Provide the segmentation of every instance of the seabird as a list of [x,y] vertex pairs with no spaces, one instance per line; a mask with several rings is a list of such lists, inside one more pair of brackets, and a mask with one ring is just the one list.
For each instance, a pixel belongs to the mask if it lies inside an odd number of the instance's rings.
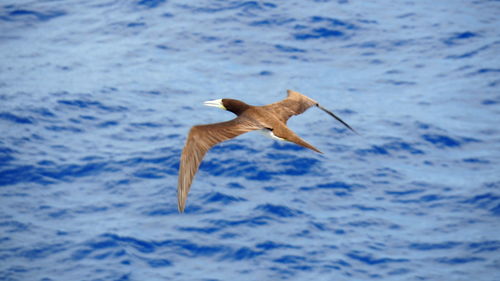
[[260,130],[269,136],[275,139],[292,142],[296,144],[310,149],[319,153],[323,153],[322,152],[296,135],[293,131],[288,128],[286,124],[287,120],[294,115],[298,115],[304,112],[311,107],[315,106],[329,114],[353,132],[356,132],[350,126],[334,114],[320,105],[314,100],[296,91],[288,90],[288,94],[287,98],[275,103],[263,106],[255,106],[249,105],[241,101],[233,99],[219,99],[205,102],[203,105],[217,107],[229,111],[237,115],[237,117],[229,121],[211,124],[193,126],[190,130],[181,156],[177,190],[178,202],[178,209],[181,214],[184,210],[188,193],[194,177],[204,156],[209,149],[219,143],[231,139],[248,132],[256,130]]

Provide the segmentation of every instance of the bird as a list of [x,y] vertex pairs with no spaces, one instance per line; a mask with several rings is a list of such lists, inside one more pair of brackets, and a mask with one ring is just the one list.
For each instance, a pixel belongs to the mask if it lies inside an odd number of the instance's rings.
[[354,129],[333,113],[323,107],[316,101],[298,92],[291,90],[287,90],[287,97],[278,102],[263,106],[253,106],[239,100],[226,98],[213,100],[204,102],[205,106],[217,107],[234,113],[237,117],[232,120],[218,123],[193,126],[189,132],[181,155],[178,179],[177,195],[178,199],[178,212],[183,213],[185,209],[187,197],[194,177],[204,156],[212,147],[221,142],[229,140],[247,132],[259,130],[269,137],[278,140],[291,142],[319,153],[323,153],[321,151],[301,138],[290,129],[286,124],[290,117],[301,114],[311,107],[315,106],[327,113],[355,133]]

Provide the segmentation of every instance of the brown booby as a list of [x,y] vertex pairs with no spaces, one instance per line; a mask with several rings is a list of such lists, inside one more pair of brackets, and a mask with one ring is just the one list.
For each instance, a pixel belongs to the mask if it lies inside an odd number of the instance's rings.
[[294,115],[298,115],[304,112],[312,106],[316,106],[330,115],[340,122],[350,130],[355,132],[350,126],[334,114],[321,106],[314,100],[304,95],[288,89],[288,96],[284,100],[271,104],[263,106],[252,106],[238,100],[232,99],[219,99],[205,102],[204,104],[208,106],[212,106],[227,110],[237,115],[237,117],[229,121],[211,124],[193,126],[190,130],[181,156],[177,190],[178,200],[178,209],[181,214],[184,210],[188,193],[194,177],[204,156],[209,149],[219,143],[231,139],[248,132],[256,130],[260,130],[269,136],[275,139],[292,142],[299,145],[320,153],[322,152],[296,135],[293,131],[288,128],[286,124],[287,120]]

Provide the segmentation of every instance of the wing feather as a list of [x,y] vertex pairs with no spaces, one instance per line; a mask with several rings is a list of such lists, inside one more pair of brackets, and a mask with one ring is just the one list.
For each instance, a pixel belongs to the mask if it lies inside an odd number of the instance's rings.
[[318,104],[316,101],[304,95],[294,91],[288,89],[287,94],[288,92],[288,97],[280,101],[263,107],[276,113],[282,122],[286,123],[289,118],[295,115],[301,114],[311,107]]
[[233,138],[237,136],[260,128],[252,123],[241,118],[236,118],[226,122],[204,125],[200,125],[192,127],[188,135],[187,140],[181,155],[179,172],[177,193],[178,197],[178,208],[180,212],[184,211],[188,193],[194,177],[206,152],[212,147],[219,143]]

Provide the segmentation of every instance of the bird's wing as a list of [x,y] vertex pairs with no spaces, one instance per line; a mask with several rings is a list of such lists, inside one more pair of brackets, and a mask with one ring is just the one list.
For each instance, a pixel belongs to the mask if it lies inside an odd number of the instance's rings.
[[200,125],[192,127],[188,135],[187,140],[182,152],[180,163],[177,194],[178,196],[178,208],[180,212],[183,212],[185,207],[187,196],[194,177],[205,154],[210,148],[219,143],[233,138],[244,133],[245,133],[262,128],[247,120],[239,117],[229,121],[205,125]]
[[275,103],[264,106],[268,110],[275,112],[282,122],[286,123],[288,119],[294,115],[298,115],[304,112],[309,108],[313,106],[318,104],[316,101],[304,95],[294,91],[289,90],[287,91],[288,95],[287,98]]
[[286,123],[289,118],[294,115],[298,115],[304,112],[312,106],[316,106],[337,120],[353,132],[357,133],[354,129],[341,119],[333,113],[320,105],[314,100],[304,95],[294,91],[289,90],[287,91],[288,95],[287,98],[279,102],[264,106],[264,108],[275,112],[282,122]]

